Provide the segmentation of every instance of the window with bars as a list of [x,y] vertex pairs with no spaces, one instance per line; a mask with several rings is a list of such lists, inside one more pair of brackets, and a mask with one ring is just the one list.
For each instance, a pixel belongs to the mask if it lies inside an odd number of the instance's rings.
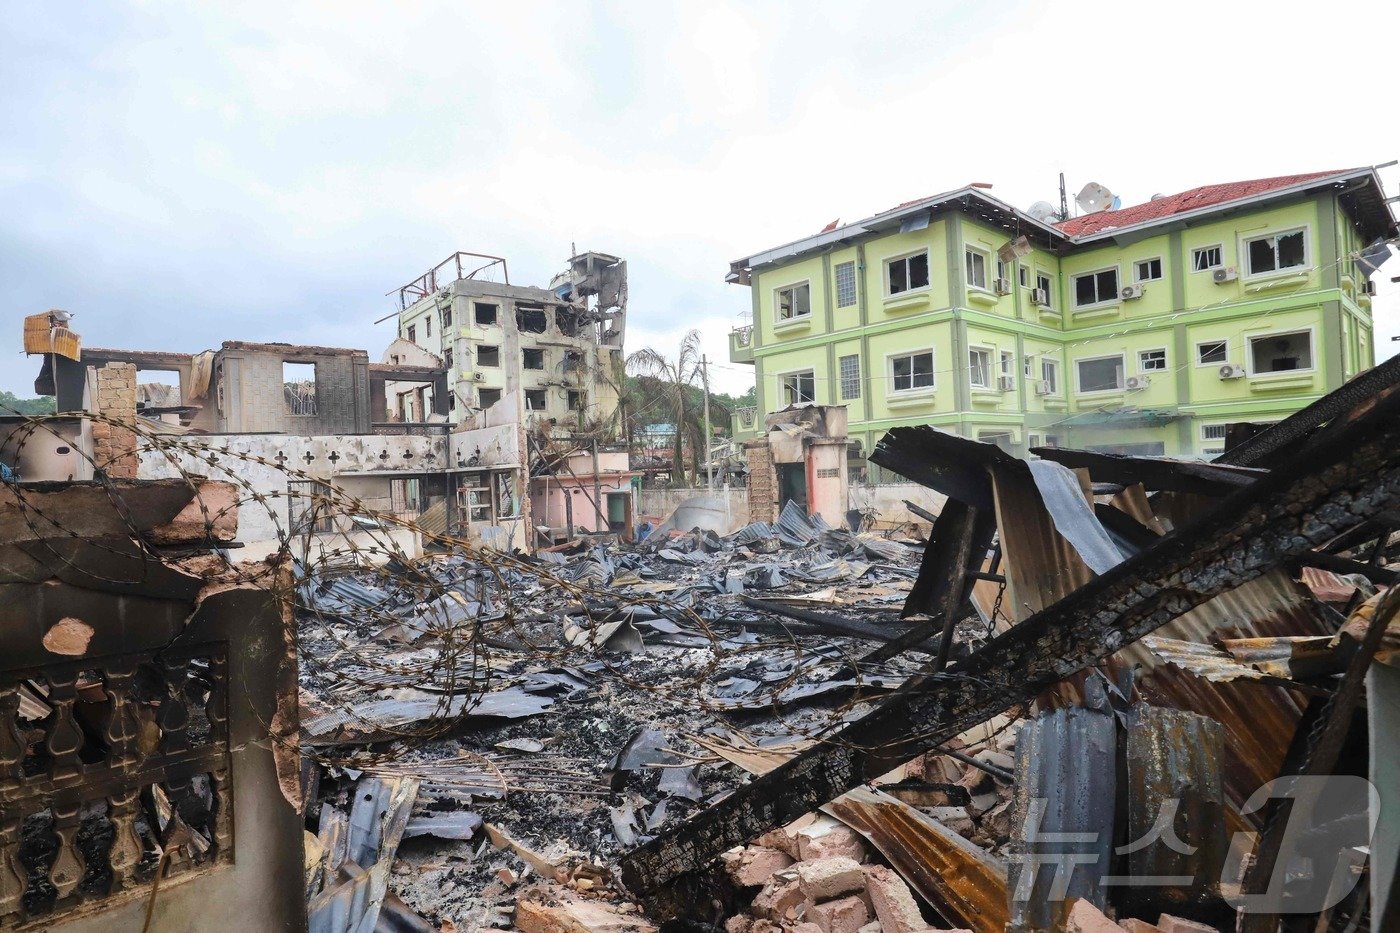
[[861,395],[861,387],[860,382],[861,376],[860,359],[858,355],[853,354],[840,357],[839,362],[840,390],[842,400],[858,399]]
[[1224,446],[1228,425],[1224,423],[1203,425],[1199,428],[1202,442],[1202,453],[1208,455],[1218,455],[1224,453]]
[[837,307],[848,307],[856,304],[856,285],[855,264],[853,260],[836,264],[834,272],[835,276],[836,296]]

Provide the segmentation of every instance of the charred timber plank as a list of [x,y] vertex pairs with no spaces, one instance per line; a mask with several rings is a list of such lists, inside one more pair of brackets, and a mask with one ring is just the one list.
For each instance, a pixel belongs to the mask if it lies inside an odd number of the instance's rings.
[[1213,496],[1222,496],[1249,485],[1264,475],[1265,471],[1231,465],[1153,457],[1139,457],[1060,448],[1032,448],[1033,453],[1071,468],[1087,468],[1096,482],[1106,482],[1125,486],[1141,483],[1148,491],[1161,490],[1182,492]]
[[940,671],[945,667],[951,649],[954,630],[966,601],[970,571],[980,568],[995,530],[991,515],[955,499],[948,499],[936,521],[923,556],[919,573],[903,608],[902,617],[926,612],[930,618],[926,624],[917,625],[869,654],[864,660],[872,662],[885,661],[902,653],[930,637],[941,627],[941,639],[933,670]]
[[1359,574],[1374,583],[1390,587],[1400,580],[1400,572],[1335,555],[1322,552],[1310,552],[1296,559],[1295,565],[1312,567],[1340,574]]
[[866,716],[696,816],[687,823],[628,854],[622,861],[624,884],[663,912],[676,904],[665,889],[680,879],[699,873],[723,851],[819,807],[848,790],[944,742],[1117,651],[1195,607],[1296,558],[1381,510],[1400,507],[1400,425],[1395,398],[1380,400],[1367,415],[1352,422],[1333,442],[1290,461],[1254,484],[1221,501],[1217,508],[1016,626],[947,673],[915,677]]

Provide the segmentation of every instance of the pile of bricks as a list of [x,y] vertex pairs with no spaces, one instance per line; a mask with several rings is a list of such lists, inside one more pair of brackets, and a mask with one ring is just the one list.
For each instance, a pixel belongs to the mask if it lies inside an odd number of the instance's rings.
[[112,479],[136,479],[138,463],[136,454],[137,436],[133,428],[125,425],[134,425],[136,417],[136,386],[137,370],[134,364],[111,364],[96,369],[96,386],[97,396],[92,407],[103,416],[123,423],[114,425],[97,419],[92,422],[93,453],[95,466]]
[[748,913],[732,917],[726,922],[726,933],[774,933],[781,930],[797,933],[921,933],[930,930],[909,887],[895,872],[881,865],[870,864],[863,840],[849,828],[827,817],[808,815],[784,828],[764,835],[754,844],[725,853],[725,866],[732,880],[742,888],[759,888]]

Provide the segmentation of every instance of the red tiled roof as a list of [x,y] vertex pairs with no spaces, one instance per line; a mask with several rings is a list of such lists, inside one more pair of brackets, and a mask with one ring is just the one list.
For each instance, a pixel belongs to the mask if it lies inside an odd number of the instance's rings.
[[1247,198],[1314,180],[1344,173],[1349,170],[1333,170],[1203,186],[1117,210],[1104,211],[1069,219],[1056,225],[1059,230],[1070,236],[1082,236],[1110,229],[1130,226],[1202,208]]

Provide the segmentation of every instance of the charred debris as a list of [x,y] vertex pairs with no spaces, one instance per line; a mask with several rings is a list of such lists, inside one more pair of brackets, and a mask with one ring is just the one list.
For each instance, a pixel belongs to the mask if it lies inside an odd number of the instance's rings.
[[[85,484],[6,484],[0,520],[26,543],[6,563],[17,660],[0,690],[9,724],[0,745],[5,867],[0,924],[65,930],[67,909],[89,920],[109,903],[177,929],[222,876],[224,906],[269,892],[218,873],[220,865],[271,870],[282,906],[289,892],[314,933],[384,930],[646,931],[660,928],[755,933],[910,933],[925,930],[1396,930],[1397,744],[1400,538],[1400,362],[1390,361],[1206,464],[1045,448],[1025,462],[990,446],[924,427],[891,430],[871,459],[947,497],[937,514],[915,508],[907,528],[887,534],[807,515],[796,504],[729,534],[663,522],[635,540],[596,534],[523,556],[419,528],[430,552],[414,558],[386,531],[403,524],[328,483],[317,504],[353,517],[361,533],[341,547],[304,548],[293,535],[262,561],[237,563],[236,527],[275,505],[212,454],[165,486],[102,477]],[[182,731],[183,676],[205,683],[237,717],[200,739],[198,760],[161,737]],[[121,645],[120,602],[160,597],[171,604],[139,644]],[[189,605],[224,609],[184,654],[169,652]],[[136,691],[126,671],[150,663],[162,674]],[[68,609],[47,596],[59,585],[83,590]],[[260,611],[257,628],[228,621],[239,608]],[[256,758],[267,777],[240,770],[240,756]],[[1260,791],[1284,777],[1297,792]]]
[[[590,537],[526,558],[463,552],[371,568],[320,566],[300,577],[302,697],[312,930],[332,930],[366,884],[384,927],[425,929],[821,931],[1005,930],[1396,929],[1394,798],[1395,599],[1389,596],[1400,556],[1400,364],[1389,362],[1207,464],[1043,448],[1034,462],[931,428],[892,429],[871,459],[948,497],[926,535],[877,535],[812,519],[790,503],[775,524],[757,522],[729,535],[665,527],[637,543]],[[1331,792],[1261,803],[1260,788],[1287,776],[1366,778],[1382,799],[1374,837],[1365,827],[1378,802]],[[1284,839],[1288,825],[1332,827],[1330,860]],[[374,846],[356,836],[367,808],[381,814]]]

